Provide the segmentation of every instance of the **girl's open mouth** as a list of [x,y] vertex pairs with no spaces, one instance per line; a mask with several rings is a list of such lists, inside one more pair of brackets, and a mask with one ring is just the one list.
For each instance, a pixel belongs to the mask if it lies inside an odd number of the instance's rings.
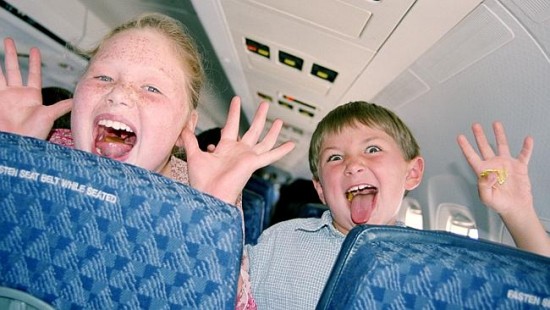
[[96,154],[117,160],[121,160],[125,159],[136,143],[137,137],[133,130],[127,125],[119,121],[107,120],[99,120],[96,132],[94,150]]

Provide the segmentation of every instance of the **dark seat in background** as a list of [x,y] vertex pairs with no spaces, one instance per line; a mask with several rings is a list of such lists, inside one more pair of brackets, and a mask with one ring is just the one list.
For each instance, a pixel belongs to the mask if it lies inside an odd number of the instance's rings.
[[264,201],[264,217],[262,230],[270,226],[274,208],[277,198],[277,194],[275,186],[272,182],[266,180],[256,175],[252,175],[246,184],[245,189],[256,193],[262,197]]
[[307,203],[300,205],[297,210],[296,217],[297,218],[308,218],[313,217],[320,218],[325,211],[330,209],[325,205],[321,203]]
[[503,245],[487,241],[476,240],[445,232],[416,230],[411,228],[388,226],[357,226],[347,236],[316,309],[539,309],[550,307],[550,259]]
[[242,248],[241,213],[235,208],[218,200],[172,180],[140,168],[42,141],[0,132],[0,287],[10,288],[0,292],[0,308],[9,307],[13,291],[29,294],[57,309],[78,308],[107,309],[123,308],[134,309],[196,308],[221,309],[234,309]]
[[248,189],[244,189],[242,195],[242,204],[244,221],[245,231],[245,244],[256,244],[257,240],[261,234],[263,230],[265,211],[265,202],[262,196]]
[[313,217],[320,217],[322,213],[326,208],[321,202],[311,180],[303,179],[297,179],[290,183],[282,185],[280,189],[280,197],[276,204],[271,224],[272,225],[282,221],[296,218]]

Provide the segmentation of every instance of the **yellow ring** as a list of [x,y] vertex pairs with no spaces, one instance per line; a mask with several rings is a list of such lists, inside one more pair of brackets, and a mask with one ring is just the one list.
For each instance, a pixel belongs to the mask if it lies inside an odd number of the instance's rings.
[[490,174],[488,173],[496,173],[497,175],[497,181],[500,185],[504,184],[507,178],[507,171],[504,169],[485,169],[479,175],[481,178],[486,177]]

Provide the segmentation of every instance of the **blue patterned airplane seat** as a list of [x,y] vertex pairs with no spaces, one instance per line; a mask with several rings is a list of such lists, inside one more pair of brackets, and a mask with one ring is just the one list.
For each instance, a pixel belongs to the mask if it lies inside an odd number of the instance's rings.
[[261,234],[263,230],[263,226],[265,213],[265,202],[262,196],[251,190],[244,188],[242,195],[242,204],[244,221],[245,231],[245,244],[256,244],[258,239]]
[[0,308],[5,309],[10,303],[18,305],[21,300],[42,309],[46,303],[56,309],[175,309],[234,309],[243,238],[240,213],[237,209],[210,196],[146,170],[83,152],[70,149],[39,140],[0,132]]
[[324,204],[320,203],[305,203],[299,207],[299,209],[297,212],[297,217],[300,218],[306,218],[313,217],[320,218],[325,211],[329,210],[328,206]]
[[264,214],[264,220],[262,230],[270,226],[275,204],[277,199],[275,187],[272,183],[256,175],[252,175],[245,186],[245,189],[250,190],[258,194],[263,197],[265,203],[264,206],[265,209]]
[[503,245],[481,240],[476,240],[445,232],[416,230],[411,228],[390,226],[358,226],[350,231],[344,243],[316,309],[550,309],[550,259]]

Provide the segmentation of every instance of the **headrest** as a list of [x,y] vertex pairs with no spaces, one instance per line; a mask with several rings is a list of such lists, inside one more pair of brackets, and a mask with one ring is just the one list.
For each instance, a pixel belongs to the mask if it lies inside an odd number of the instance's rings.
[[160,309],[173,307],[234,309],[242,248],[241,216],[237,209],[228,204],[157,174],[134,166],[38,140],[0,132],[0,285],[27,293],[57,308],[95,308],[99,309],[128,308]]
[[518,309],[550,307],[550,259],[503,245],[487,241],[473,239],[445,232],[417,230],[411,228],[391,226],[358,226],[350,231],[343,245],[318,305],[317,309]]

